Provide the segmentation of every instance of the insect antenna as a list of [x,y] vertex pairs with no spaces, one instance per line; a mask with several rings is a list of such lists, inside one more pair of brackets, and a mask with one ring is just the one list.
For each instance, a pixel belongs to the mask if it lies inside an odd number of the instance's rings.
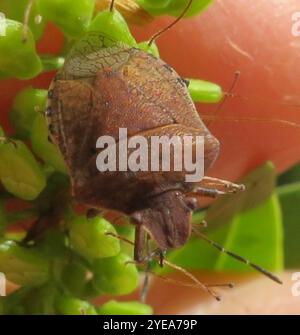
[[226,101],[229,96],[232,96],[232,93],[235,88],[240,77],[240,71],[236,71],[234,75],[234,78],[230,88],[229,88],[228,92],[225,93],[223,98],[222,100],[217,107],[212,116],[213,117],[207,124],[208,127],[212,122],[217,116],[217,115],[224,105]]
[[282,281],[277,277],[270,272],[259,266],[240,256],[234,253],[223,248],[222,246],[208,238],[208,237],[200,232],[194,227],[192,229],[196,236],[202,239],[211,245],[218,250],[226,254],[240,262],[250,266],[251,267],[257,271],[263,274],[267,277],[276,282],[282,285]]
[[110,232],[106,232],[105,235],[114,237],[120,240],[133,246],[134,246],[134,242],[133,242],[126,238],[117,234]]
[[218,121],[240,122],[244,122],[248,121],[253,122],[259,122],[263,123],[267,122],[281,124],[279,125],[300,128],[300,124],[296,122],[286,120],[282,119],[265,118],[247,117],[235,117],[227,116],[223,117],[218,117],[215,115],[213,115],[201,114],[201,118],[204,119]]
[[[179,280],[164,276],[160,274],[158,274],[152,271],[150,271],[151,274],[156,277],[163,280],[163,281],[168,282],[173,284],[182,286],[189,287],[197,288],[198,286],[198,284],[184,282],[184,281]],[[208,287],[215,288],[215,287],[228,288],[234,288],[234,284],[232,283],[217,283],[215,284],[204,284]]]
[[193,2],[193,0],[189,0],[189,1],[185,9],[184,10],[171,24],[164,28],[159,31],[151,37],[148,43],[149,48],[157,38],[170,29],[175,25],[183,18],[190,8]]
[[207,120],[206,126],[210,126],[213,121],[217,121],[242,122],[246,121],[255,122],[261,122],[263,123],[268,122],[280,124],[284,126],[288,126],[293,127],[300,128],[300,124],[295,122],[282,119],[267,118],[253,117],[235,117],[227,116],[223,117],[223,116],[219,117],[218,114],[224,105],[228,98],[237,98],[246,101],[256,100],[257,101],[290,107],[298,108],[300,107],[300,103],[280,102],[274,101],[270,99],[259,97],[244,96],[239,94],[233,93],[236,86],[241,75],[241,71],[235,71],[234,79],[228,91],[224,93],[223,99],[221,101],[214,112],[211,114],[201,114],[201,118]]
[[109,10],[110,10],[111,13],[114,9],[115,0],[111,0],[110,6]]

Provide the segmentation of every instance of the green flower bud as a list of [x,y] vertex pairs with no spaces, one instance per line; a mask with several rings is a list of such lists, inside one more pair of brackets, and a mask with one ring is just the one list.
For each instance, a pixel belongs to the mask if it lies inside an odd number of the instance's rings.
[[99,34],[103,34],[108,37],[112,38],[114,40],[122,42],[130,46],[136,47],[137,43],[131,33],[125,20],[121,14],[116,10],[112,11],[106,10],[97,14],[97,15],[93,20],[88,28],[88,32],[99,32]]
[[32,148],[34,152],[48,164],[54,167],[58,171],[63,173],[68,174],[68,171],[64,160],[58,148],[53,144],[49,142],[48,137],[48,129],[46,120],[44,116],[40,113],[36,115],[36,116],[32,126],[31,133],[31,138]]
[[91,260],[98,258],[111,257],[117,255],[120,251],[120,244],[118,239],[112,236],[107,235],[107,233],[111,233],[116,234],[115,228],[107,221],[103,218],[99,217],[95,217],[91,219],[89,219],[84,216],[78,216],[71,220],[69,225],[70,233],[70,242],[72,247],[81,255],[86,258]]
[[97,315],[97,313],[94,307],[89,303],[85,301],[71,297],[64,296],[59,298],[58,298],[55,305],[57,310],[59,314],[66,315]]
[[16,130],[17,136],[23,139],[29,139],[33,123],[38,113],[38,112],[42,112],[45,110],[47,95],[47,90],[39,89],[35,89],[31,87],[27,87],[19,92],[16,96],[13,103],[12,109],[10,113],[10,120],[12,124]]
[[14,241],[5,241],[0,243],[0,272],[3,272],[8,280],[20,285],[38,285],[45,282],[48,278],[49,272],[49,265],[45,258],[44,258],[36,251],[32,249],[28,249],[20,246]]
[[149,53],[158,58],[159,58],[159,50],[154,41],[150,47],[149,48],[148,41],[145,41],[138,44],[138,48],[139,48],[144,51]]
[[[156,16],[161,15],[171,15],[177,17],[182,13],[187,6],[189,0],[159,0],[161,1],[153,0],[136,0],[138,4],[152,15]],[[198,1],[193,1],[189,10],[186,16],[193,16],[198,14],[206,8],[210,4],[214,1],[212,0],[196,0]]]
[[223,98],[224,97],[224,93],[222,92],[222,88],[218,85],[217,84],[202,80],[194,79],[190,79],[189,82],[189,92],[193,100],[193,101],[197,102],[208,103],[216,103],[220,102]]
[[24,36],[24,31],[23,24],[13,20],[5,19],[5,35],[0,37],[0,72],[5,75],[11,76],[20,79],[29,79],[38,75],[42,70],[42,66],[41,61],[36,52],[34,38],[29,28],[27,31],[27,37],[26,41],[23,40]]
[[138,271],[135,265],[131,263],[125,264],[132,259],[125,254],[122,253],[114,257],[102,259],[97,259],[93,264],[94,277],[92,281],[96,289],[103,293],[115,295],[124,295],[130,293],[137,288],[139,281],[139,276]]
[[[27,8],[28,4],[28,0],[0,0],[0,12],[4,13],[6,17],[16,21],[23,22],[24,20],[24,14]],[[37,20],[38,16],[40,15],[40,11],[38,1],[34,1],[31,8],[28,25],[34,36],[37,41],[41,37],[44,30],[45,24],[44,20],[41,17],[41,21]]]
[[43,17],[47,20],[53,21],[67,36],[73,38],[77,38],[85,32],[92,18],[94,11],[95,4],[95,0],[83,0],[79,1],[69,0],[39,0],[39,4],[41,11]]
[[63,281],[65,287],[68,291],[70,293],[77,296],[81,296],[84,294],[86,285],[88,280],[87,277],[88,271],[87,267],[82,264],[81,262],[77,261],[73,261],[67,265],[63,271],[62,276],[62,283]]
[[153,312],[152,308],[148,305],[137,302],[136,301],[120,302],[113,300],[110,301],[97,308],[97,310],[98,314],[103,315],[151,315],[154,313]]
[[7,191],[24,200],[32,200],[36,198],[44,188],[46,185],[46,179],[39,165],[30,151],[25,144],[20,141],[14,141],[14,143],[5,143],[0,146],[0,178],[3,185]]

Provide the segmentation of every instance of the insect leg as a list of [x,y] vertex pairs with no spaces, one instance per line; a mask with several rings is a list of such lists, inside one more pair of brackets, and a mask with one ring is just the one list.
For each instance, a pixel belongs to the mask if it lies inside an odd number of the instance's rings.
[[222,194],[229,193],[235,193],[246,190],[245,189],[245,186],[242,184],[237,184],[224,180],[216,178],[204,176],[200,183],[201,187],[202,185],[207,188],[214,188],[219,189],[219,190],[225,192]]
[[135,233],[134,252],[134,260],[139,263],[144,261],[144,254],[145,236],[145,232],[141,225],[136,225],[135,229]]

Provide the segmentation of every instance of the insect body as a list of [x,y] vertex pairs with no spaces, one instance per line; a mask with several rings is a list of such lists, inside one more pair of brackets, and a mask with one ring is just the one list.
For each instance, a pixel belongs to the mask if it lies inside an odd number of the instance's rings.
[[[205,176],[199,183],[185,182],[186,170],[178,171],[174,169],[168,172],[160,171],[112,171],[98,172],[96,165],[98,151],[94,149],[98,138],[109,135],[118,140],[119,128],[127,128],[129,138],[140,134],[148,141],[154,136],[204,136],[204,173],[215,162],[219,151],[219,142],[204,125],[192,101],[187,88],[187,83],[166,63],[142,50],[117,42],[102,34],[90,33],[74,45],[62,69],[55,78],[50,86],[48,104],[46,112],[51,139],[57,144],[68,166],[71,179],[73,196],[79,202],[93,209],[110,209],[126,214],[136,226],[135,245],[135,260],[139,262],[145,260],[144,249],[147,234],[156,242],[161,258],[164,250],[183,246],[187,241],[191,233],[191,214],[197,208],[199,196],[215,196],[220,194],[237,192],[244,189],[243,185],[239,185]],[[281,281],[265,270],[232,253],[226,253],[249,265],[276,281]],[[203,237],[208,242],[220,250],[226,252],[223,248]],[[195,142],[191,142],[191,151],[195,150]]]

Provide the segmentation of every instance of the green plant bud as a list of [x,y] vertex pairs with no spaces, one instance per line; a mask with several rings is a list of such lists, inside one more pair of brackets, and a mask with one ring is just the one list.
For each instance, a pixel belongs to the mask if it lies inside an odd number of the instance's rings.
[[12,20],[6,19],[4,23],[5,32],[4,36],[0,36],[0,70],[3,74],[20,79],[29,79],[38,75],[42,70],[42,63],[36,51],[34,38],[29,28],[27,31],[27,37],[26,41],[23,40],[24,36],[24,31],[23,24]]
[[49,265],[46,259],[41,256],[38,252],[32,249],[29,249],[22,247],[13,241],[2,241],[0,244],[0,272],[3,272],[8,280],[20,285],[38,285],[47,281],[49,274]]
[[113,300],[110,301],[97,308],[97,310],[98,314],[103,315],[151,315],[153,314],[153,310],[150,306],[136,301],[120,302]]
[[202,80],[194,79],[190,79],[189,82],[189,92],[194,102],[211,103],[216,103],[220,102],[223,98],[224,97],[224,93],[222,92],[222,88],[218,85],[217,84]]
[[79,1],[69,0],[39,0],[39,4],[41,11],[43,17],[47,20],[52,21],[69,37],[73,38],[77,38],[85,32],[92,18],[94,11],[95,4],[95,0],[83,0]]
[[[129,224],[116,225],[117,234],[125,238],[130,241],[134,241],[135,235],[135,228],[132,224],[128,223]],[[132,256],[134,251],[134,246],[126,242],[121,240],[120,243],[121,247],[121,251],[129,255],[130,256]]]
[[117,255],[120,251],[120,244],[118,239],[112,236],[107,235],[107,233],[111,233],[116,234],[115,228],[107,221],[101,217],[96,217],[89,219],[84,216],[76,216],[70,221],[69,225],[70,233],[69,232],[71,246],[81,255],[86,258],[90,260],[98,258],[111,257]]
[[148,44],[149,42],[147,41],[145,41],[138,44],[138,48],[139,48],[144,51],[149,53],[158,58],[159,58],[159,50],[155,42],[154,41],[150,47]]
[[23,299],[21,305],[25,307],[25,312],[22,314],[31,315],[55,315],[55,300],[58,294],[57,289],[55,282],[50,282],[40,286],[32,288],[28,293]]
[[24,200],[33,200],[39,195],[46,185],[46,179],[39,165],[30,151],[24,143],[20,141],[15,141],[12,143],[5,143],[0,146],[0,178],[3,185],[7,191]]
[[[161,1],[153,0],[136,0],[138,4],[152,15],[156,16],[161,15],[171,15],[177,17],[182,13],[187,6],[189,0],[159,0]],[[212,0],[198,0],[192,2],[191,6],[186,16],[193,16],[198,14],[206,8],[210,4],[214,1]]]
[[7,217],[5,209],[5,205],[3,200],[0,200],[0,236],[3,235],[5,228],[7,224]]
[[93,267],[94,274],[93,283],[96,289],[103,293],[115,295],[124,295],[130,293],[137,288],[139,280],[139,276],[138,271],[135,265],[131,263],[127,264],[125,263],[131,261],[131,258],[125,254],[121,253],[119,255],[110,258],[98,259],[94,262]]
[[[28,6],[28,0],[0,0],[0,12],[3,12],[7,18],[21,22],[25,21],[24,20],[24,14]],[[45,27],[45,23],[42,18],[41,21],[37,20],[38,16],[40,15],[40,11],[38,1],[34,1],[31,8],[30,13],[28,25],[32,32],[36,40],[37,40],[41,37]]]
[[31,87],[27,87],[19,92],[15,97],[10,115],[10,120],[16,131],[17,136],[23,139],[29,139],[33,123],[38,113],[38,112],[42,112],[45,110],[47,95],[47,90],[39,89],[35,89]]
[[112,11],[106,10],[97,14],[97,15],[93,20],[90,25],[88,29],[89,32],[99,32],[99,34],[103,34],[108,37],[112,38],[114,40],[122,42],[130,46],[136,47],[137,43],[131,33],[125,20],[121,14],[116,10]]
[[64,296],[59,298],[58,298],[55,305],[58,313],[62,315],[97,315],[97,313],[94,307],[89,303],[85,301],[71,297]]
[[83,263],[75,260],[68,264],[67,265],[63,271],[62,276],[62,283],[63,281],[65,287],[71,295],[81,296],[84,294],[86,285],[88,280],[87,276],[88,272],[88,271],[87,267],[82,264]]
[[32,126],[31,133],[31,138],[32,148],[35,154],[44,160],[43,161],[52,166],[58,171],[63,173],[68,174],[67,168],[63,158],[58,148],[53,144],[49,142],[48,137],[48,129],[46,120],[44,116],[40,113],[36,115],[36,116]]

